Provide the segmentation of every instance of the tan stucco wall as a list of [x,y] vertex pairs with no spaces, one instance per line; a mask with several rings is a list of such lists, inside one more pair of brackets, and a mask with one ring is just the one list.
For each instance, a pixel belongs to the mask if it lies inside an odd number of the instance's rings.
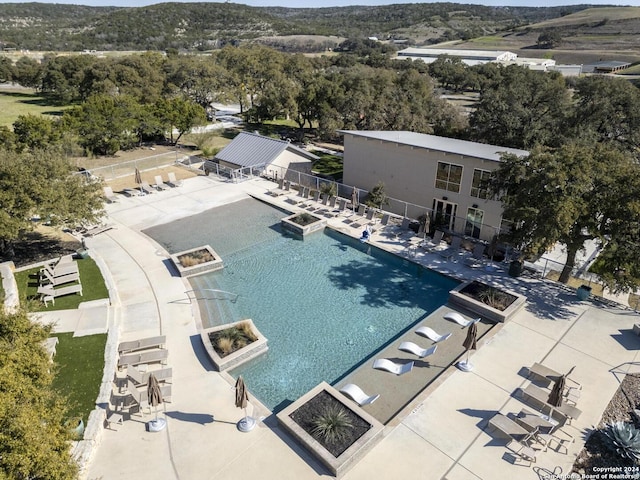
[[267,167],[267,172],[269,175],[271,171],[278,172],[278,178],[281,174],[280,172],[290,169],[304,173],[310,174],[312,167],[312,161],[305,158],[291,151],[285,150],[280,154],[272,164]]
[[[500,203],[495,201],[487,201],[470,195],[474,168],[491,171],[497,168],[499,162],[403,145],[392,142],[356,136],[344,133],[344,169],[343,182],[348,185],[353,185],[368,191],[380,181],[384,182],[386,194],[390,197],[423,206],[430,210],[435,198],[441,199],[446,196],[448,201],[457,204],[457,216],[461,218],[466,217],[467,209],[474,204],[484,211],[483,226],[500,227],[502,208]],[[435,188],[437,161],[463,166],[460,193]],[[492,228],[483,228],[483,239],[490,240],[494,232]],[[457,221],[456,232],[464,228],[463,221]]]

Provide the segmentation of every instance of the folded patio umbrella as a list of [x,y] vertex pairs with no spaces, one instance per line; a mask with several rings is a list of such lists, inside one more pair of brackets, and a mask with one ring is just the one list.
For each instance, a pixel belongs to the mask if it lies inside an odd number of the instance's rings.
[[245,417],[238,422],[237,426],[240,431],[247,432],[251,430],[255,427],[256,422],[254,418],[248,416],[246,410],[248,402],[248,395],[245,383],[241,376],[239,376],[236,382],[235,389],[235,405],[236,407],[244,409],[245,413]]
[[476,322],[470,324],[468,328],[466,337],[463,343],[463,347],[465,348],[467,353],[465,361],[458,362],[458,368],[464,371],[470,371],[473,369],[473,365],[469,361],[469,351],[477,349],[477,326]]

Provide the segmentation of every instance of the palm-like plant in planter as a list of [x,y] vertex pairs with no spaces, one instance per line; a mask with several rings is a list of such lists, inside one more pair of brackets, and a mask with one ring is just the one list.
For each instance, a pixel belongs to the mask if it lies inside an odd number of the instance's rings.
[[345,439],[353,425],[344,408],[338,405],[329,405],[322,410],[312,421],[312,433],[322,438],[327,444],[333,444]]

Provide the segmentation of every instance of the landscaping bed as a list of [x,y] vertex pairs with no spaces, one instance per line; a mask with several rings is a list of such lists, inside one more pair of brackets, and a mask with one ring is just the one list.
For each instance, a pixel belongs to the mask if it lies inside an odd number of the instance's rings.
[[251,319],[241,321],[214,327],[207,328],[200,331],[201,340],[211,360],[218,371],[224,371],[234,368],[267,352],[268,348],[267,340],[255,326]]
[[470,281],[462,284],[450,291],[449,301],[453,304],[461,307],[480,316],[485,319],[495,322],[505,322],[512,318],[526,304],[526,297],[503,289],[475,281]]
[[598,429],[591,434],[583,449],[578,455],[573,467],[573,471],[579,474],[596,475],[591,478],[598,478],[600,472],[604,472],[603,468],[611,469],[619,466],[619,472],[629,474],[626,478],[634,478],[630,474],[637,473],[638,463],[622,457],[608,447],[605,435],[601,430],[608,423],[619,421],[635,423],[636,427],[640,427],[640,423],[633,418],[632,411],[640,406],[640,374],[627,374],[603,413],[601,420],[597,427]]

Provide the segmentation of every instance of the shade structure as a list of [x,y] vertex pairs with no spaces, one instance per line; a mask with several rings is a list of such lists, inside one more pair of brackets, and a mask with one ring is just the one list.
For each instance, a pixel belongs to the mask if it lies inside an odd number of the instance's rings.
[[245,415],[237,424],[237,427],[240,431],[245,432],[251,431],[256,425],[256,420],[248,415],[246,410],[248,402],[248,395],[245,383],[240,375],[237,379],[235,387],[235,403],[236,407],[244,409]]
[[463,343],[463,347],[465,348],[467,353],[466,360],[458,362],[457,366],[461,370],[467,372],[472,371],[474,367],[469,360],[469,351],[477,349],[477,325],[475,322],[470,324],[468,328],[466,337]]
[[163,430],[166,426],[166,420],[158,418],[157,408],[163,401],[161,389],[158,380],[152,372],[148,379],[147,396],[148,394],[148,402],[151,407],[155,408],[155,419],[149,422],[148,426],[150,432],[155,432]]

